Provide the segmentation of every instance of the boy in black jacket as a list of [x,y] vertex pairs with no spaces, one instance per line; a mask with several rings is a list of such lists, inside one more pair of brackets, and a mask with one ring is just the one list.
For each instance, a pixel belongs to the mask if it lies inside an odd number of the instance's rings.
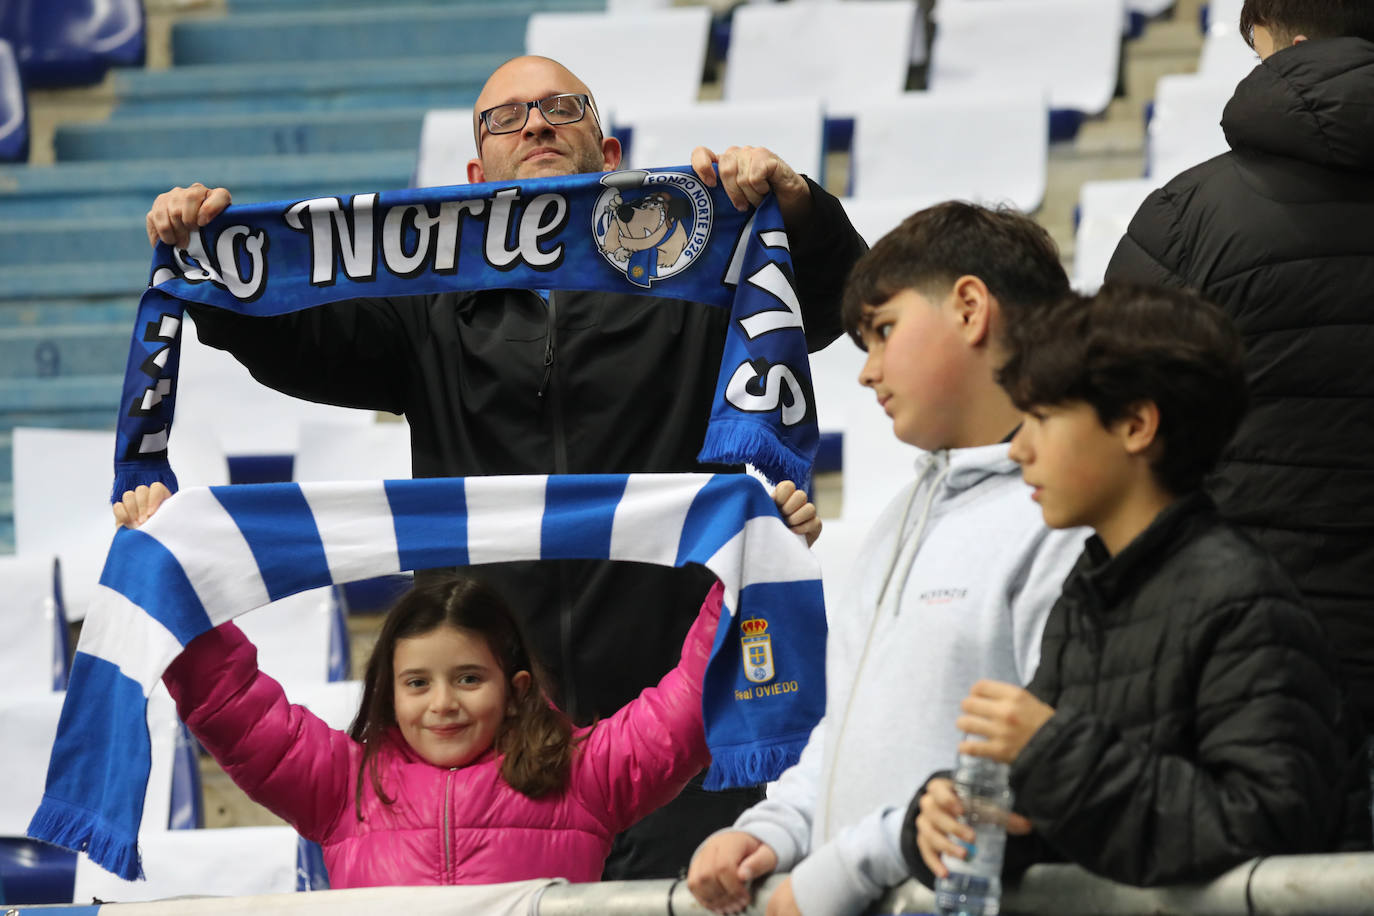
[[[1026,689],[987,680],[974,685],[955,724],[966,736],[959,751],[1009,763],[1015,801],[1004,873],[1013,876],[1034,862],[1067,860],[1116,881],[1148,886],[1205,879],[1254,856],[1325,851],[1369,844],[1370,820],[1359,733],[1321,629],[1275,561],[1221,518],[1200,485],[1242,417],[1247,401],[1240,339],[1223,312],[1188,292],[1109,286],[1092,299],[1076,298],[1010,328],[1011,354],[998,379],[1026,415],[1010,449],[1050,527],[1089,525],[1095,530],[1045,625],[1040,666]],[[974,833],[956,819],[962,810],[949,779],[936,776],[916,795],[909,812],[902,850],[915,875],[927,883],[945,871],[940,855],[963,857]]]

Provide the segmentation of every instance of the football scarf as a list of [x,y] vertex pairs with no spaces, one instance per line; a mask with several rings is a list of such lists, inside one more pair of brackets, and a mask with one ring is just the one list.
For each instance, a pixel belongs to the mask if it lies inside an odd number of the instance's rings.
[[706,788],[752,785],[773,779],[796,761],[824,707],[825,620],[818,564],[802,539],[788,530],[767,490],[749,475],[648,474],[491,477],[191,488],[168,500],[142,528],[117,530],[81,633],[49,766],[44,797],[29,827],[29,836],[86,853],[99,865],[129,880],[142,874],[136,841],[150,768],[146,699],[168,665],[194,637],[246,611],[305,589],[408,570],[532,559],[611,559],[679,566],[695,562],[712,570],[725,587],[724,604],[703,683],[703,720],[713,760]]
[[150,286],[141,299],[125,373],[116,443],[113,502],[127,490],[159,480],[176,491],[167,455],[177,390],[181,320],[185,301],[255,316],[279,315],[352,298],[403,296],[495,288],[568,289],[633,292],[694,301],[732,313],[700,462],[716,464],[752,464],[771,480],[790,479],[805,487],[819,440],[804,334],[786,235],[772,196],[751,212],[739,213],[720,189],[704,186],[688,168],[408,190],[232,207],[192,236],[185,251],[159,243],[154,253]]

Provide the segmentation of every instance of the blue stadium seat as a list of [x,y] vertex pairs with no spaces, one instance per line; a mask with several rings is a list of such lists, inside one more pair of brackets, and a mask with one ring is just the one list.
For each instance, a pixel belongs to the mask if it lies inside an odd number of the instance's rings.
[[[66,326],[77,324],[121,324],[127,327],[132,327],[139,295],[133,294],[122,296],[83,298],[67,297],[55,299],[47,298],[25,298],[0,300],[0,333],[11,328]],[[0,472],[0,479],[4,479],[4,474]]]
[[0,161],[22,162],[27,160],[29,151],[29,131],[26,98],[23,82],[13,48],[9,42],[0,38]]
[[234,15],[221,19],[177,22],[172,31],[172,54],[176,65],[294,61],[348,62],[381,58],[438,56],[508,49],[512,57],[522,51],[527,17],[536,7],[516,2],[496,7],[397,7],[390,5],[376,8]]
[[146,50],[145,21],[141,0],[0,0],[0,36],[14,44],[20,68],[29,87],[62,87],[99,83],[110,66],[139,66],[143,64]]
[[86,252],[100,251],[102,260],[149,260],[151,253],[143,221],[128,218],[109,220],[26,220],[22,222],[0,224],[0,267],[67,260]]
[[129,339],[133,325],[131,320],[109,324],[76,323],[62,326],[44,326],[0,329],[0,378],[46,378],[75,375],[113,375],[123,371],[128,355]]
[[132,71],[116,74],[113,87],[118,103],[112,115],[115,119],[169,114],[195,116],[282,111],[341,111],[365,108],[423,108],[472,105],[486,77],[510,55],[481,53],[452,56],[354,61],[345,67],[296,62],[206,65],[157,71]]
[[[0,222],[21,219],[50,219],[58,212],[66,219],[91,218],[131,218],[141,223],[154,197],[179,180],[200,180],[209,185],[222,185],[231,189],[237,204],[337,194],[342,187],[359,191],[396,189],[407,187],[415,159],[414,148],[406,151],[309,156],[299,155],[194,159],[172,159],[107,162],[60,163],[42,170],[0,165]],[[23,298],[0,287],[0,298]]]
[[[293,154],[352,153],[403,150],[413,156],[419,144],[424,109],[385,109],[361,111],[284,112],[220,115],[185,119],[159,116],[60,126],[53,141],[59,162],[142,159],[165,155],[170,151],[204,148],[225,156],[258,156]],[[188,174],[183,168],[172,174]]]

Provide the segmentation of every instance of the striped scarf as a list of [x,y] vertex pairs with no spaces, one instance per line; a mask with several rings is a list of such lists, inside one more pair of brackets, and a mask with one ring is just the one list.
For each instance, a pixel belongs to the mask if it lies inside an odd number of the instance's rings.
[[408,570],[534,559],[609,559],[677,566],[695,562],[712,570],[725,587],[724,607],[703,683],[703,719],[713,762],[705,784],[712,789],[770,781],[795,762],[824,706],[825,624],[818,565],[801,539],[788,530],[767,490],[748,475],[645,475],[491,477],[192,488],[178,494],[139,530],[118,529],[80,637],[41,803],[28,831],[35,838],[87,853],[94,862],[128,880],[142,875],[136,842],[151,760],[145,700],[171,662],[194,637],[250,609],[306,589]]

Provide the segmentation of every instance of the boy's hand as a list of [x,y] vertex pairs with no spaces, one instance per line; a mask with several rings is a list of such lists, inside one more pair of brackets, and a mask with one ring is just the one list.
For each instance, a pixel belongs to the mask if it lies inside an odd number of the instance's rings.
[[963,732],[984,737],[982,741],[962,740],[958,746],[959,753],[988,758],[1008,764],[1014,762],[1031,738],[1053,715],[1055,710],[1021,687],[991,680],[981,680],[974,684],[969,694],[961,703],[963,714],[956,721],[956,727]]
[[766,916],[801,916],[791,883],[790,874],[783,882],[776,887],[770,897],[766,909]]
[[694,855],[687,876],[689,889],[701,905],[719,913],[736,913],[748,907],[751,896],[750,883],[755,879],[770,873],[777,867],[777,855],[772,848],[745,831],[731,830],[711,836]]
[[124,491],[122,502],[112,505],[113,514],[118,525],[130,528],[136,528],[145,523],[163,502],[172,495],[166,486],[158,481],[149,486],[143,484],[134,490]]
[[805,536],[808,546],[812,545],[820,535],[822,524],[814,504],[809,501],[806,492],[798,490],[792,481],[784,480],[777,484],[773,492],[773,497],[785,522],[793,532]]
[[[944,853],[964,860],[968,854],[967,844],[973,844],[977,838],[973,828],[959,821],[963,808],[952,781],[947,778],[935,778],[928,782],[919,803],[919,813],[915,822],[917,829],[917,848],[925,864],[937,878],[948,877],[949,873],[940,856]],[[1008,811],[1006,825],[1007,832],[1014,835],[1025,835],[1032,831],[1032,823],[1023,816]]]

